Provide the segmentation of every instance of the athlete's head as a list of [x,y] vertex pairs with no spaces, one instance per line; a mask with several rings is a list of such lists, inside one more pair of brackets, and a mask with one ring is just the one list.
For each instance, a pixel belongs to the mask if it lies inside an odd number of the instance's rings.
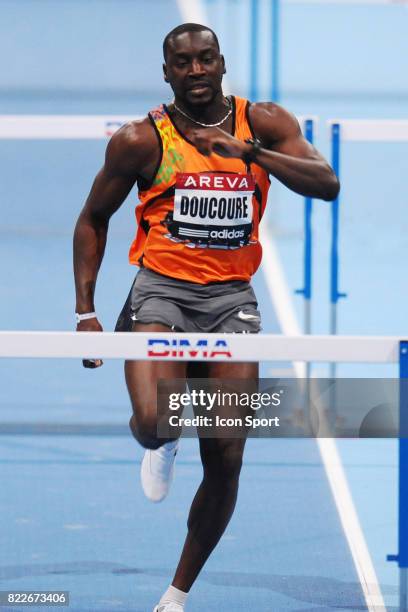
[[222,77],[225,72],[224,58],[220,53],[219,43],[216,34],[206,26],[188,22],[177,27],[167,34],[163,43],[163,51],[165,62],[163,66],[165,81],[169,83],[176,97],[191,105],[208,105],[221,90]]

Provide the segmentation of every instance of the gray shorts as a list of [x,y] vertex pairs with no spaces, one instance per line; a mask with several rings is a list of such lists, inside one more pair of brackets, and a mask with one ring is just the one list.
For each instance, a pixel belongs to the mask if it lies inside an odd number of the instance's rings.
[[146,268],[142,268],[138,273],[117,322],[115,331],[132,331],[134,321],[144,324],[159,323],[167,326],[174,331],[206,333],[212,332],[231,333],[258,333],[261,329],[261,319],[255,294],[249,283],[244,281],[228,281],[203,285],[187,281],[183,281],[158,274]]

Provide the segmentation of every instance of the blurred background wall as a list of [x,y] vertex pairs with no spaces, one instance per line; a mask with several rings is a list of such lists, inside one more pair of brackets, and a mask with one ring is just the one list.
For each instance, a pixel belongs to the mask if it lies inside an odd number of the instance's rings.
[[[165,96],[168,90],[160,77],[162,59],[161,42],[166,32],[182,21],[178,2],[171,0],[0,0],[0,100],[3,107],[11,97],[39,95],[57,98],[60,102],[67,97],[105,96],[111,94],[117,96],[117,106],[130,95],[147,98]],[[362,96],[368,105],[377,97],[383,100],[395,96],[404,97],[408,96],[408,5],[397,2],[370,2],[281,0],[281,88],[283,96],[345,98]],[[203,0],[209,22],[218,33],[227,60],[229,80],[233,90],[241,94],[248,93],[250,74],[249,61],[251,0]],[[260,51],[258,66],[261,98],[270,97],[272,0],[258,0],[260,17],[258,34]]]

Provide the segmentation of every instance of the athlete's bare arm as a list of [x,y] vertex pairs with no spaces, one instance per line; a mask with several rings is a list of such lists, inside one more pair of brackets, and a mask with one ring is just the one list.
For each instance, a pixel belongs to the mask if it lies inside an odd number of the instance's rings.
[[[339,181],[329,165],[317,150],[309,143],[304,138],[297,120],[293,115],[278,105],[271,103],[257,103],[250,106],[250,120],[256,135],[261,140],[262,148],[258,154],[255,163],[261,166],[290,189],[302,195],[330,201],[337,197],[339,190]],[[219,128],[195,130],[193,136],[195,145],[202,154],[208,155],[214,152],[225,157],[237,157],[241,158],[251,149],[251,145],[242,142]]]
[[[94,312],[94,293],[97,276],[102,260],[106,243],[109,222],[110,218],[124,201],[137,180],[149,181],[153,175],[160,153],[157,139],[149,119],[138,122],[132,122],[120,129],[111,139],[107,147],[104,165],[96,177],[89,195],[77,221],[74,236],[74,269],[76,292],[76,313]],[[103,329],[97,319],[82,320],[76,329],[80,331],[99,331]]]

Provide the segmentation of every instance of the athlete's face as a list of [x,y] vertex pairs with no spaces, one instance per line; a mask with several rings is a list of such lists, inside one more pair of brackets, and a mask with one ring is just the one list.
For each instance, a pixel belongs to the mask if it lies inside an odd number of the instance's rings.
[[170,84],[176,97],[190,105],[206,105],[212,102],[218,93],[222,91],[222,77],[225,72],[224,58],[220,53],[216,42],[211,32],[207,31],[187,32],[180,35],[171,40],[168,47],[166,62],[163,66],[165,81]]

